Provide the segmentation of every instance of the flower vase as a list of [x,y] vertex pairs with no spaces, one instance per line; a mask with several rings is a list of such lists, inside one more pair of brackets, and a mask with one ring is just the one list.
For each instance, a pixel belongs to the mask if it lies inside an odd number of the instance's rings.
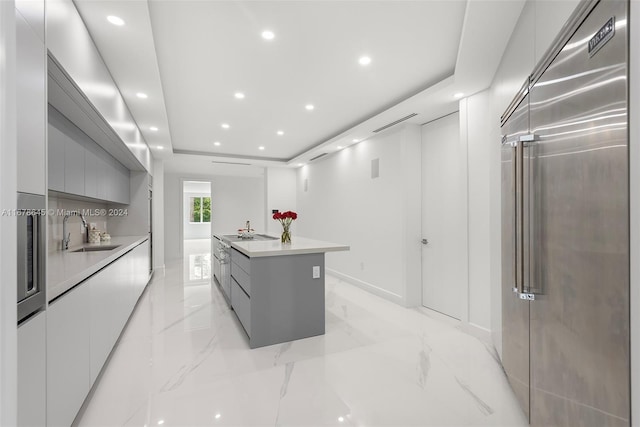
[[281,243],[291,243],[291,239],[290,228],[289,226],[283,226],[283,231],[281,235]]

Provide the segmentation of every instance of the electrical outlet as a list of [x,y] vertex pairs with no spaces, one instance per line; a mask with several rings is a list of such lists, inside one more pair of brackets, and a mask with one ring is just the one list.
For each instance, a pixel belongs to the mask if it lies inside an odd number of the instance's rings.
[[313,266],[313,273],[312,277],[313,279],[317,279],[320,278],[320,266]]

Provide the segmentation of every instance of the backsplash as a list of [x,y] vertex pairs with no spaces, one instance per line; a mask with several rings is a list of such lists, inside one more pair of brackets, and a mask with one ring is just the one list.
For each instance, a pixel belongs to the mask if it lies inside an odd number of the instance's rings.
[[[63,235],[62,237],[64,212],[69,211],[77,211],[84,214],[86,221],[90,224],[95,224],[95,228],[103,231],[107,231],[107,215],[106,213],[107,205],[95,202],[81,201],[62,198],[49,195],[48,200],[49,215],[47,216],[48,234],[48,251],[51,252],[61,251]],[[85,243],[85,236],[81,229],[82,222],[79,216],[70,216],[67,222],[67,232],[71,233],[69,247],[74,247]]]

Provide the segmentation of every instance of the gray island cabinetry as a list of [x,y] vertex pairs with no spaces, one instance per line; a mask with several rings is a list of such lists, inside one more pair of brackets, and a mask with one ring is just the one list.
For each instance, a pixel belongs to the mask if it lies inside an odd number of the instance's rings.
[[282,244],[278,241],[261,241],[231,242],[231,288],[230,297],[231,305],[249,338],[249,347],[255,348],[325,334],[325,252],[350,250],[347,246],[300,238],[296,238],[293,244]]

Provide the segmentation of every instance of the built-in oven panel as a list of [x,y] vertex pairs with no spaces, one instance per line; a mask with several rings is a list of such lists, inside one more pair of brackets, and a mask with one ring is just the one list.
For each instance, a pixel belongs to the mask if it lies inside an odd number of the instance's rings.
[[44,196],[22,193],[18,193],[18,208],[16,213],[17,225],[17,308],[19,321],[44,307],[46,300],[45,265],[46,259],[45,225],[46,221],[46,201]]

